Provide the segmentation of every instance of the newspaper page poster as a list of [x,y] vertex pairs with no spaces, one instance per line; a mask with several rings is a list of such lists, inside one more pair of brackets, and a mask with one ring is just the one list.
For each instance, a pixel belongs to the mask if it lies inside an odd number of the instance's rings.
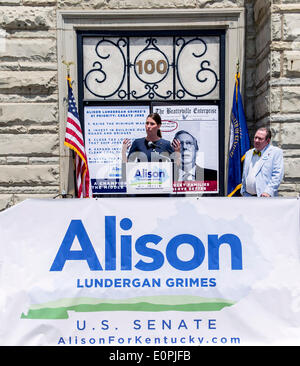
[[172,141],[175,137],[180,141],[181,147],[181,166],[174,170],[173,193],[218,193],[218,128],[218,106],[212,105],[158,105],[153,107],[153,112],[160,114],[162,121],[162,125],[161,129],[163,138]]

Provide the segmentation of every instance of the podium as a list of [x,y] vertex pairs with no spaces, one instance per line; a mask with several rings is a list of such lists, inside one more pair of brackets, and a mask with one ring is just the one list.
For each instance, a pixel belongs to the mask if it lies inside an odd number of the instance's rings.
[[143,194],[148,193],[153,194],[168,193],[172,193],[173,189],[173,166],[172,162],[134,162],[130,163],[130,162],[126,164],[126,185],[128,194]]

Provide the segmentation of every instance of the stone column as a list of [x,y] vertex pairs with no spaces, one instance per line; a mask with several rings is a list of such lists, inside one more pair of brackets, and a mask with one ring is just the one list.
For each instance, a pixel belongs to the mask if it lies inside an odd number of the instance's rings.
[[254,18],[256,34],[256,69],[255,78],[256,96],[255,107],[256,127],[270,125],[273,135],[273,144],[282,148],[284,152],[285,168],[285,174],[284,181],[280,188],[280,194],[286,196],[296,196],[300,189],[300,180],[299,176],[300,166],[300,106],[300,6],[299,1],[291,0],[268,0],[264,1],[256,0],[254,4]]
[[52,197],[59,193],[59,172],[58,105],[56,35],[56,1],[34,0],[30,1],[12,0],[5,0],[1,2],[0,13],[0,153],[0,210],[10,206],[26,198],[35,197]]

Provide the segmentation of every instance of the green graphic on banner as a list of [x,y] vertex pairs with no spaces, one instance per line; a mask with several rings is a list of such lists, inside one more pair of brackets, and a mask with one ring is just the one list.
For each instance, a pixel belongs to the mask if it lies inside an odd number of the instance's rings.
[[182,311],[186,312],[199,311],[220,311],[225,307],[232,306],[234,303],[230,301],[222,299],[212,299],[195,296],[155,296],[151,297],[140,297],[121,300],[103,299],[85,298],[63,299],[59,301],[37,305],[33,305],[29,310],[27,314],[22,313],[21,318],[24,319],[69,319],[68,311],[83,312],[118,311],[135,311],[150,312],[173,311]]

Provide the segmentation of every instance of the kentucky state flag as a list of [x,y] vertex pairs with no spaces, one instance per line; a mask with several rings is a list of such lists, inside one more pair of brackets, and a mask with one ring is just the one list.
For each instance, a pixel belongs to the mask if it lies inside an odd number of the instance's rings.
[[242,100],[240,92],[240,73],[236,73],[235,78],[235,85],[233,99],[233,103],[231,117],[231,127],[230,146],[229,153],[228,176],[228,181],[227,194],[229,197],[234,196],[240,196],[240,191],[242,179],[242,164],[245,157],[245,153],[250,147],[250,141],[243,107]]

